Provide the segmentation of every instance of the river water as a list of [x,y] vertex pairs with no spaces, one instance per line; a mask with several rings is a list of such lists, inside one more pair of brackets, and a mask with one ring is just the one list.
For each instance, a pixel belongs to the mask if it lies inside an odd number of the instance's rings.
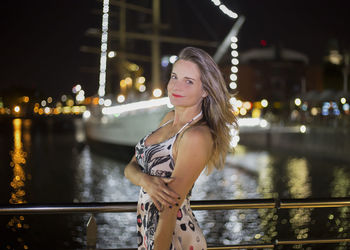
[[[2,122],[0,128],[0,204],[35,203],[107,202],[126,201],[136,201],[139,189],[123,177],[124,162],[118,159],[118,151],[115,158],[109,158],[91,151],[89,146],[78,143],[82,136],[74,129],[73,125],[57,126],[30,120],[16,119]],[[202,174],[196,183],[192,193],[192,200],[283,198],[350,197],[350,164],[313,157],[291,155],[284,153],[252,149],[239,145],[234,155],[228,155],[225,170],[217,171],[208,176]],[[269,243],[275,240],[329,238],[350,238],[350,207],[341,208],[297,209],[242,209],[227,211],[195,211],[196,216],[207,239],[209,245],[260,243]],[[32,215],[0,216],[0,249],[84,249],[86,242],[86,224],[89,218],[89,214],[83,215]],[[136,247],[136,219],[134,213],[105,213],[96,215],[98,227],[98,248],[105,249]],[[349,249],[350,245],[342,244],[277,246],[276,249]]]

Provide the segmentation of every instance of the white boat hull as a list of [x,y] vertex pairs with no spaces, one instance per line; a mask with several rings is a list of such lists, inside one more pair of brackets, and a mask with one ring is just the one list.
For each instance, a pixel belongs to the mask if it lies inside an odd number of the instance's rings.
[[[172,107],[168,98],[162,98],[143,101],[109,107],[100,108],[100,106],[95,106],[95,110],[93,109],[89,111],[87,117],[84,113],[86,135],[87,139],[96,143],[105,144],[111,147],[115,145],[127,147],[134,147],[140,139],[152,131],[159,127],[161,121],[165,114],[170,111]],[[238,120],[240,128],[240,132],[245,132],[260,130],[265,130],[269,128],[269,124],[265,120],[258,118],[243,118]],[[239,140],[238,131],[232,126],[231,133],[231,146],[234,147],[238,144]]]
[[118,116],[112,115],[105,115],[98,117],[92,117],[86,121],[85,126],[87,138],[94,141],[117,145],[133,147],[144,136],[157,128],[165,114],[171,110],[165,105],[162,106],[137,110],[124,113]]

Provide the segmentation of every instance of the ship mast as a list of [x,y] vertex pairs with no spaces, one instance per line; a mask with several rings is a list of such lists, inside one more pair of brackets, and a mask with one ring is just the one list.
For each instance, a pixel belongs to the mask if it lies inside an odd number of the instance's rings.
[[[103,0],[103,17],[102,24],[101,46],[100,68],[99,87],[98,93],[101,98],[105,96],[106,76],[107,52],[107,38],[118,38],[120,42],[120,52],[118,55],[120,60],[119,71],[123,77],[125,70],[123,66],[128,58],[132,58],[144,61],[147,61],[147,57],[126,52],[126,39],[135,39],[149,41],[151,42],[152,54],[151,58],[152,68],[151,89],[161,88],[160,65],[160,43],[170,43],[208,47],[217,47],[218,43],[217,42],[167,36],[160,35],[161,24],[160,15],[160,0],[153,0],[152,5],[152,9],[145,8],[134,4],[130,4],[123,0]],[[126,31],[126,9],[130,9],[136,11],[152,15],[152,34],[139,33]],[[119,31],[115,32],[115,31],[108,32],[108,27],[109,5],[115,5],[120,7],[120,26]],[[96,36],[101,34],[100,30],[94,29],[89,29],[86,33]]]
[[160,0],[153,0],[153,18],[152,16],[153,31],[152,50],[152,89],[160,88],[161,84],[160,83],[160,41],[159,33],[160,25]]

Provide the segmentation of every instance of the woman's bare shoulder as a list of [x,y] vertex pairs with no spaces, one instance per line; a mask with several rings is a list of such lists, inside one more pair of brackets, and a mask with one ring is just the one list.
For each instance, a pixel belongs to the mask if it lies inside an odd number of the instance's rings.
[[192,126],[187,129],[183,135],[183,138],[187,140],[185,141],[191,141],[194,143],[202,143],[209,147],[210,149],[213,142],[212,136],[210,130],[208,126],[204,125],[199,125],[197,126]]
[[181,159],[184,157],[191,162],[191,164],[195,165],[194,162],[203,161],[197,166],[203,167],[208,160],[212,152],[213,148],[213,141],[211,133],[209,127],[204,125],[197,126],[192,126],[185,130],[180,140],[179,139],[179,144],[177,150],[177,155],[181,155]]
[[174,112],[175,114],[174,110],[172,110],[168,112],[163,118],[160,124],[160,126],[167,122],[168,121],[173,119],[174,117]]

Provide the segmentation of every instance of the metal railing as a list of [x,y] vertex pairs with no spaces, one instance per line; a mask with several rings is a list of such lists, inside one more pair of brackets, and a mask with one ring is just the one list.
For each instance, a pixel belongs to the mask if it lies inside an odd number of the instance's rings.
[[[93,214],[98,213],[111,213],[136,212],[137,202],[100,202],[98,203],[74,203],[52,204],[13,204],[0,206],[0,215],[27,214],[63,214],[90,213],[92,214],[87,225],[87,249],[96,249],[97,235],[97,224]],[[256,199],[234,200],[211,200],[191,201],[191,208],[194,210],[221,210],[244,209],[274,208],[279,209],[302,208],[319,208],[346,207],[350,206],[350,196],[343,198],[306,199]],[[273,243],[240,245],[210,246],[207,248],[211,250],[232,249],[240,249],[244,248],[248,249],[259,248],[273,248],[279,245],[310,244],[341,243],[350,242],[350,239],[320,239],[298,240],[280,240],[276,239]],[[131,250],[135,248],[123,248]]]

